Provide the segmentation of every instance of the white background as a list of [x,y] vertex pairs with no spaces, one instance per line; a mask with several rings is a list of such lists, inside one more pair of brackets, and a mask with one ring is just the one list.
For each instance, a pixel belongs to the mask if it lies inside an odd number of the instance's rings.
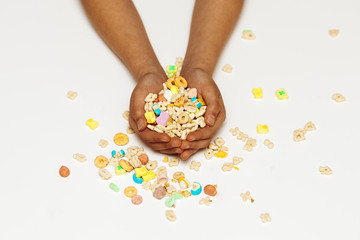
[[[112,138],[115,133],[126,130],[128,125],[121,115],[128,107],[129,98],[135,83],[125,68],[97,35],[89,23],[78,1],[71,0],[53,1],[38,0],[30,1],[1,0],[0,6],[0,239],[122,239],[126,238],[167,239],[360,239],[359,148],[359,137],[360,37],[360,2],[355,0],[247,1],[238,24],[219,61],[214,77],[223,95],[227,109],[227,120],[217,136],[223,136],[229,149],[229,158],[205,160],[202,150],[191,159],[203,162],[199,173],[189,170],[190,161],[181,163],[178,169],[169,169],[169,175],[178,170],[183,170],[190,181],[198,181],[203,184],[218,184],[218,193],[210,207],[200,206],[198,202],[203,195],[181,200],[176,205],[177,222],[173,223],[166,221],[164,201],[155,200],[149,192],[137,187],[144,200],[142,206],[135,206],[121,193],[125,187],[133,184],[130,174],[111,178],[122,190],[117,194],[108,188],[109,181],[101,180],[93,163],[94,157],[101,154],[108,156],[115,147]],[[141,15],[154,48],[162,65],[173,64],[176,58],[185,54],[193,5],[193,1],[158,0],[152,1],[136,0],[136,5]],[[241,151],[243,144],[230,135],[229,128],[237,127],[259,141],[252,153]],[[307,140],[296,144],[292,139],[293,130],[303,127],[307,121],[313,121],[318,129],[306,135]],[[245,161],[239,165],[240,171],[221,172],[221,165],[236,155],[243,157]],[[288,91],[289,100],[281,103],[275,96],[274,91],[283,87]],[[256,40],[248,41],[240,38],[243,29],[252,29],[256,35]],[[256,134],[256,124],[268,124],[271,132],[266,136]],[[88,117],[99,121],[100,127],[93,132],[84,124]],[[265,97],[255,101],[250,90],[255,87],[262,87]],[[331,94],[341,92],[348,100],[344,103],[338,104],[331,100]],[[66,179],[60,177],[58,171],[61,165],[69,166],[71,173]],[[255,203],[241,202],[240,193],[250,191]],[[322,176],[318,170],[320,166],[330,166],[334,173],[330,176]],[[274,221],[266,224],[261,223],[259,215],[268,211]],[[86,154],[88,162],[80,163],[71,158],[77,152]],[[68,90],[78,91],[79,96],[74,102],[65,97]],[[164,156],[145,148],[151,159],[161,161]],[[112,142],[106,149],[101,149],[97,144],[102,137]],[[266,137],[275,143],[274,150],[268,150],[262,143]],[[233,65],[233,73],[227,74],[220,70],[225,63]],[[333,28],[341,29],[338,37],[330,39],[328,31]],[[130,145],[144,146],[135,135],[130,135]]]

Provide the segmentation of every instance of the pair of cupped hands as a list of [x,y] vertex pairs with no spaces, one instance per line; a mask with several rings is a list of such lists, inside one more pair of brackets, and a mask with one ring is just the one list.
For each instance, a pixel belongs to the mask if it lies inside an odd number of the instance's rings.
[[205,117],[206,127],[190,133],[184,141],[176,137],[172,138],[165,133],[158,133],[147,128],[147,122],[144,116],[145,111],[144,108],[145,102],[144,100],[148,93],[158,93],[163,89],[163,84],[167,78],[165,73],[150,73],[146,74],[139,80],[131,95],[129,111],[130,111],[129,122],[131,127],[144,143],[154,150],[167,155],[178,155],[182,160],[186,160],[192,155],[201,149],[208,147],[214,135],[221,126],[225,119],[226,113],[222,97],[218,88],[211,75],[200,69],[196,69],[183,76],[187,81],[189,88],[196,88],[198,93],[198,98],[202,97],[206,103],[207,107]]

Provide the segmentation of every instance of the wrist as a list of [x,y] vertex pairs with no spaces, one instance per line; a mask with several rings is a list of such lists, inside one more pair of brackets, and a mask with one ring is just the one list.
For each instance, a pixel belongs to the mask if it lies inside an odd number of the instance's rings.
[[201,68],[187,68],[183,69],[183,67],[181,71],[181,76],[183,77],[190,83],[206,79],[210,79],[212,80],[211,74],[207,71]]

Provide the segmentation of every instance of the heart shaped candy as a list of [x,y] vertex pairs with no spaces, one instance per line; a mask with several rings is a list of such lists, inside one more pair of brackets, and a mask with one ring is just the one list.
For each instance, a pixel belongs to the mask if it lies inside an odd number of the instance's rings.
[[163,111],[156,119],[157,124],[158,124],[162,125],[166,127],[167,126],[167,122],[169,118],[169,114],[167,112]]

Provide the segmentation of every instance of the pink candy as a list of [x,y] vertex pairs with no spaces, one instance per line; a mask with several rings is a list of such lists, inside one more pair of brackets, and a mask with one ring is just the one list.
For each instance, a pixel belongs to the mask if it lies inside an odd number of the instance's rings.
[[163,111],[156,119],[157,124],[158,124],[162,125],[166,127],[167,126],[167,122],[169,118],[169,114],[168,113]]

